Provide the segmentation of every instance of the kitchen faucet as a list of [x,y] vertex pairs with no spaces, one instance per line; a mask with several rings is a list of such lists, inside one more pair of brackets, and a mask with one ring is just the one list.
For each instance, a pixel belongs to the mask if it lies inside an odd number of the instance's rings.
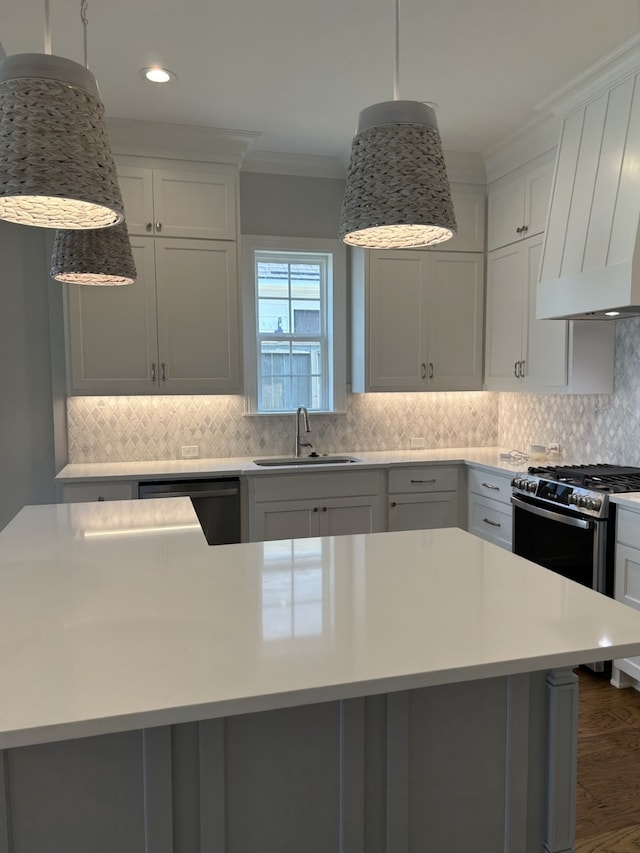
[[295,420],[295,440],[294,457],[297,458],[301,456],[301,447],[306,447],[313,448],[312,444],[301,436],[300,429],[300,415],[302,414],[304,421],[304,430],[306,433],[310,433],[310,423],[308,411],[305,406],[299,406],[296,411]]

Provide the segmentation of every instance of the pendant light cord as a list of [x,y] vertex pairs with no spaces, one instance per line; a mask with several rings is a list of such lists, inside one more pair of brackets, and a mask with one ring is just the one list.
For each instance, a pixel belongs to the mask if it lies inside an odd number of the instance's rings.
[[50,7],[49,0],[45,0],[44,7],[45,22],[44,41],[44,53],[51,56],[52,50],[51,30],[50,19]]
[[394,80],[394,100],[399,100],[399,75],[400,71],[399,64],[399,55],[400,49],[399,40],[399,32],[400,28],[399,23],[399,0],[395,0],[395,19],[394,24],[395,46]]
[[88,69],[87,31],[88,22],[87,13],[87,8],[88,4],[87,0],[81,0],[81,10],[80,15],[83,26],[83,36],[84,58],[84,66]]

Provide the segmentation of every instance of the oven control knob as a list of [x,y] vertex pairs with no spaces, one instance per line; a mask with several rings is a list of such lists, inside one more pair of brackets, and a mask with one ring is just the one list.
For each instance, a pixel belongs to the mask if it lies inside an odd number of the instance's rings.
[[535,492],[537,487],[537,485],[535,481],[528,481],[527,486],[527,490],[530,492]]
[[578,507],[584,507],[584,497],[581,495],[576,495],[575,504]]
[[598,511],[601,509],[602,503],[601,499],[593,499],[592,502],[592,509]]
[[577,497],[575,494],[571,494],[570,496],[569,494],[568,501],[569,505],[576,505],[577,503]]

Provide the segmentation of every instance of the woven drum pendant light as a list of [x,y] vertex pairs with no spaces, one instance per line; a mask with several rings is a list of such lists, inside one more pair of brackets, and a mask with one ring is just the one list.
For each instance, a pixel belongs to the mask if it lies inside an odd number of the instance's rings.
[[[104,108],[99,96],[95,77],[87,67],[50,53],[50,35],[48,31],[48,2],[45,3],[45,54],[19,54],[7,57],[0,62],[0,219],[36,226],[70,229],[94,229],[115,225],[123,221],[124,211],[106,127]],[[85,32],[85,60],[86,56],[86,0],[81,5]]]
[[356,135],[353,140],[342,208],[339,235],[344,242],[354,246],[374,248],[405,248],[427,246],[447,240],[456,233],[457,228],[435,111],[423,102],[398,100],[399,38],[399,13],[396,1],[394,100],[371,105],[360,113]]
[[90,285],[124,285],[134,283],[137,274],[127,230],[126,223],[122,223],[114,227],[89,230],[58,230],[55,235],[50,274],[52,278],[62,282]]

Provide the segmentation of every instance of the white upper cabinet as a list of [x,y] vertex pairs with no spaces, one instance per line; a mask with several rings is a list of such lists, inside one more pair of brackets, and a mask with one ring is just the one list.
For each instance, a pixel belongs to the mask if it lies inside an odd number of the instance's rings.
[[485,381],[487,390],[562,393],[611,393],[613,389],[615,330],[607,321],[584,321],[572,323],[564,320],[536,320],[536,290],[544,236],[540,235],[489,253],[487,268],[487,307]]
[[482,365],[484,256],[472,253],[398,250],[380,251],[353,250],[352,344],[353,348],[352,387],[354,392],[470,390],[482,388]]
[[235,240],[237,235],[237,170],[234,166],[216,165],[204,170],[187,169],[171,170],[120,165],[117,170],[123,199],[128,230],[130,234],[222,240]]
[[457,224],[457,234],[449,240],[437,245],[433,250],[442,251],[473,252],[484,252],[485,246],[485,230],[486,192],[474,185],[453,185],[451,189],[455,215]]
[[554,167],[554,161],[551,155],[544,155],[513,175],[509,175],[494,182],[489,189],[488,204],[487,242],[489,251],[523,240],[545,231]]

